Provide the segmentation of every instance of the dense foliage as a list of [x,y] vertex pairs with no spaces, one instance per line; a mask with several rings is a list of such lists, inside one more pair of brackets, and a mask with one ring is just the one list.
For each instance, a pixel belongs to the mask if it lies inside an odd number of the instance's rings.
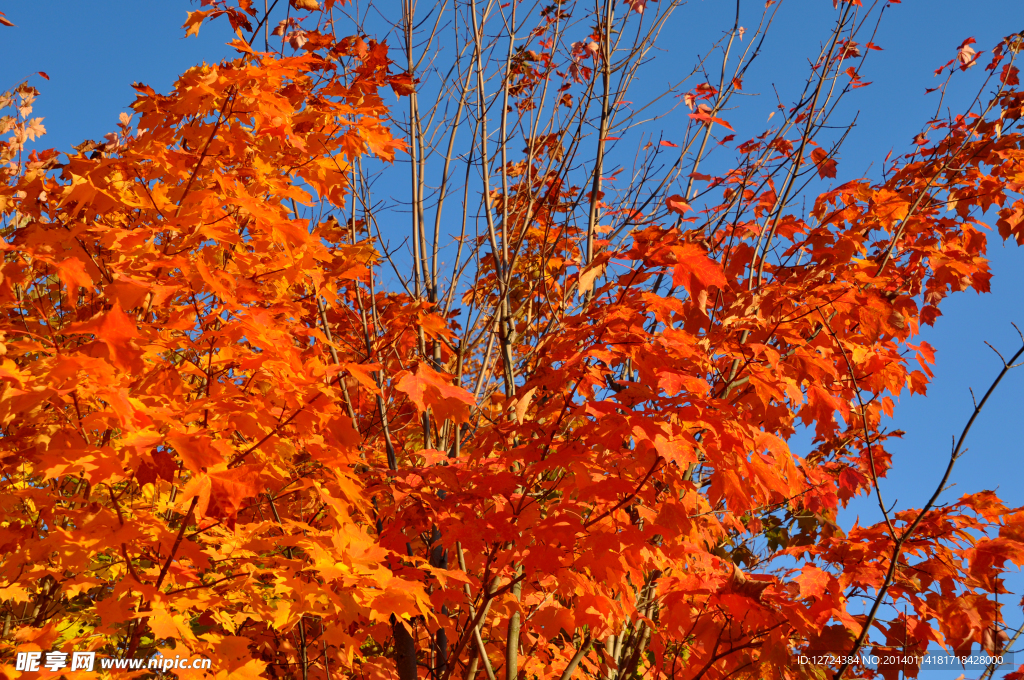
[[[1,673],[13,679],[15,650],[90,650],[121,658],[171,651],[213,658],[211,678],[593,679],[871,676],[870,668],[800,665],[796,655],[813,651],[998,647],[1003,570],[1024,563],[1024,514],[985,492],[893,511],[879,481],[892,466],[885,423],[898,396],[926,390],[934,353],[915,337],[952,291],[989,289],[984,212],[996,215],[1000,236],[1024,241],[1024,138],[1016,131],[1024,104],[1014,64],[1022,39],[1014,35],[983,56],[964,43],[946,71],[986,74],[979,102],[962,114],[929,121],[910,152],[886,161],[882,178],[837,181],[839,140],[821,141],[837,97],[862,86],[857,69],[871,46],[853,41],[867,10],[843,1],[802,94],[768,131],[737,144],[725,111],[755,50],[729,60],[744,35],[737,22],[718,46],[723,76],[680,89],[675,122],[620,117],[625,75],[645,61],[671,3],[528,6],[460,2],[420,18],[403,2],[404,49],[341,28],[340,4],[295,0],[280,24],[246,0],[191,12],[188,33],[224,14],[238,32],[237,58],[188,70],[167,95],[143,86],[116,134],[65,153],[30,149],[43,126],[30,116],[36,89],[25,83],[7,95],[0,208],[5,218],[0,289],[0,559]],[[430,81],[412,27],[453,22],[457,55],[450,79]],[[836,511],[858,494],[877,495],[886,519],[871,526],[840,527]],[[652,128],[630,169],[611,151],[617,135],[640,123]],[[383,211],[372,192],[402,199],[408,212]],[[725,145],[737,154],[728,168],[705,157]],[[794,444],[805,429],[814,443],[805,451]]]

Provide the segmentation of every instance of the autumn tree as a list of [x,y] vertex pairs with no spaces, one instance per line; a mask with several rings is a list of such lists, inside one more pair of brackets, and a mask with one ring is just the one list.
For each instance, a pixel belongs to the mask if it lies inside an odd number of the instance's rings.
[[[12,679],[16,650],[90,650],[119,659],[171,652],[212,658],[208,677],[595,680],[915,676],[917,667],[799,664],[798,654],[1004,646],[1005,569],[1024,563],[1024,514],[986,491],[954,498],[946,491],[975,418],[1024,349],[1013,355],[977,404],[924,508],[894,508],[885,485],[895,401],[927,388],[934,351],[916,337],[953,291],[988,290],[987,219],[1003,238],[1024,242],[1024,139],[1018,131],[1024,96],[1018,89],[1019,34],[979,53],[967,40],[940,71],[947,83],[976,78],[979,96],[956,113],[922,121],[921,134],[872,179],[842,174],[843,99],[871,96],[861,77],[883,3],[834,2],[834,24],[800,85],[784,94],[769,128],[743,131],[738,94],[761,89],[744,79],[781,4],[768,2],[756,27],[726,26],[695,65],[662,92],[637,85],[662,49],[675,0],[396,3],[369,8],[332,1],[205,0],[185,23],[186,34],[231,25],[236,58],[189,69],[165,95],[144,85],[114,134],[64,151],[42,150],[29,82],[4,95],[0,332],[0,664]],[[862,494],[877,499],[883,522],[842,527],[837,511]]]

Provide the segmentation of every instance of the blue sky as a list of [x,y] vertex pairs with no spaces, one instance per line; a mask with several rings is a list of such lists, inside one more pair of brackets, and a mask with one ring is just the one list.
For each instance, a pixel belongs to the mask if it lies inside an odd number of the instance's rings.
[[[183,0],[90,2],[55,0],[45,3],[8,4],[2,9],[17,28],[2,28],[0,46],[6,66],[0,92],[28,78],[41,92],[34,115],[42,115],[48,132],[43,145],[64,149],[87,138],[98,139],[115,129],[118,114],[135,98],[130,83],[141,80],[159,91],[169,89],[176,75],[199,61],[215,61],[234,52],[222,44],[231,37],[224,20],[203,27],[198,37],[184,39],[180,25],[196,5]],[[1021,342],[1010,322],[1024,326],[1024,253],[1013,244],[1004,246],[994,233],[989,246],[994,274],[991,294],[960,293],[947,300],[937,326],[925,330],[922,337],[938,349],[935,378],[926,397],[905,398],[898,405],[893,425],[908,434],[893,446],[895,468],[882,484],[886,497],[901,507],[918,507],[931,493],[950,452],[951,438],[959,433],[972,408],[969,386],[980,396],[1000,367],[999,360],[983,341],[1010,355]],[[859,108],[858,124],[839,158],[839,181],[877,173],[879,163],[891,148],[901,153],[935,110],[935,95],[924,97],[924,89],[938,85],[932,71],[954,56],[956,48],[966,37],[975,37],[978,50],[986,50],[1007,34],[1024,28],[1024,7],[1019,0],[907,0],[888,9],[875,42],[885,49],[871,57],[862,75],[872,86],[858,90],[847,113]],[[943,497],[948,501],[970,492],[994,487],[1009,505],[1023,506],[1024,368],[1010,374],[976,425],[968,442],[970,450],[955,471],[956,486]],[[747,78],[748,82],[790,84],[806,74],[806,60],[831,22],[833,4],[827,0],[787,0],[760,61]],[[724,0],[696,0],[680,10],[666,37],[688,62],[730,25],[735,4]],[[870,498],[853,503],[846,519],[875,522],[879,514]],[[1021,613],[1013,608],[1024,590],[1024,578],[1010,583],[1016,593],[1005,613],[1008,623],[1020,625]],[[769,96],[745,103],[749,116],[767,115],[775,104]],[[743,2],[741,23],[754,26],[764,2]],[[677,65],[675,52],[657,64],[649,86],[657,86],[658,66],[668,75]],[[947,101],[954,109],[963,107],[965,90],[955,90]],[[943,680],[947,672],[931,672],[926,677]],[[49,82],[31,74],[46,71]],[[398,0],[387,0],[382,6],[398,5]]]

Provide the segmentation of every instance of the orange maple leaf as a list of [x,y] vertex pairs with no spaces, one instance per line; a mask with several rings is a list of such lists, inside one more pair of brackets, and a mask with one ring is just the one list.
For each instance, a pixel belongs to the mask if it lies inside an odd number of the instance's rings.
[[432,411],[442,420],[451,419],[458,423],[467,422],[469,418],[470,408],[475,405],[475,401],[470,393],[463,388],[452,385],[450,376],[436,371],[429,367],[426,362],[420,362],[415,373],[404,371],[397,376],[396,389],[408,395],[419,412]]

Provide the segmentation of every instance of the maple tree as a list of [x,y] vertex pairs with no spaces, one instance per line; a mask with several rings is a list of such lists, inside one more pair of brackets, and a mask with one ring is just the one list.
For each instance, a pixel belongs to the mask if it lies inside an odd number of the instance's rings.
[[[670,109],[655,116],[624,98],[651,55],[675,3],[638,1],[540,5],[468,1],[423,12],[403,1],[393,37],[375,40],[339,2],[298,0],[259,9],[249,0],[205,0],[184,25],[188,35],[223,17],[237,33],[236,58],[189,69],[166,95],[143,85],[116,133],[63,154],[31,146],[45,129],[30,113],[38,91],[26,82],[4,96],[3,140],[0,407],[0,673],[14,679],[14,650],[81,649],[127,658],[171,651],[213,658],[208,676],[222,678],[558,679],[915,676],[916,667],[799,664],[798,654],[895,648],[997,651],[1008,642],[1001,616],[1004,570],[1024,562],[1024,509],[1008,508],[990,491],[942,498],[974,419],[1024,348],[1009,360],[973,413],[927,506],[894,511],[884,496],[895,399],[927,390],[934,350],[914,338],[953,291],[989,289],[984,218],[995,213],[1000,237],[1024,243],[1024,161],[1016,34],[983,53],[964,43],[940,72],[952,79],[981,74],[980,96],[961,114],[929,120],[905,153],[886,160],[881,178],[839,181],[841,141],[830,122],[840,100],[865,86],[859,71],[876,45],[860,36],[876,8],[835,1],[836,20],[794,105],[779,107],[777,124],[740,144],[727,113],[778,7],[770,2],[756,31],[734,25],[713,48],[721,76],[711,77],[710,55],[672,89]],[[885,519],[870,526],[841,527],[836,513],[858,494],[876,497]],[[640,140],[631,161],[622,155],[627,133]]]

